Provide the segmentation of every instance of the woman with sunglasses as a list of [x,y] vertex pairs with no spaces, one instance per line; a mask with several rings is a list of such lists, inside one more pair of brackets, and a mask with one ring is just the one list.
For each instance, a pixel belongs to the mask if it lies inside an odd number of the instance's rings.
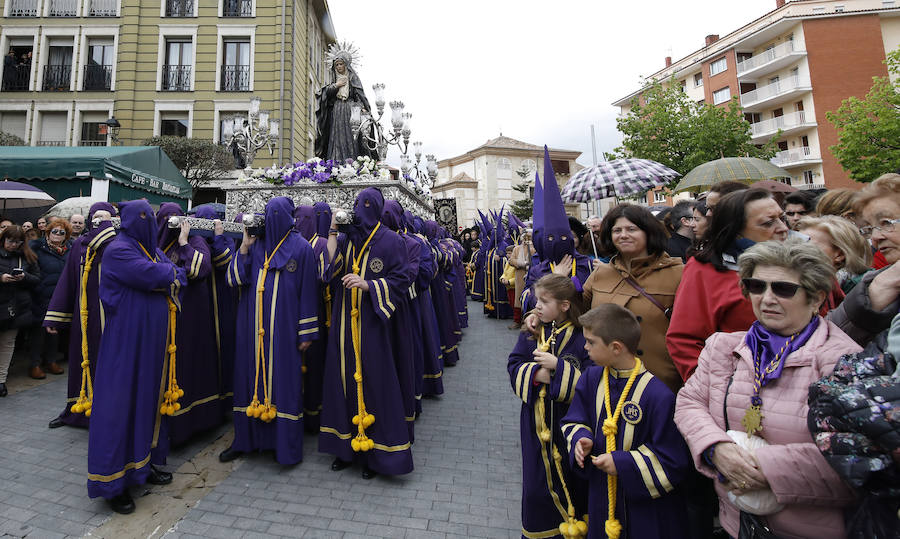
[[49,334],[43,329],[42,324],[51,298],[65,266],[69,252],[72,229],[67,221],[52,217],[47,226],[47,234],[29,243],[31,250],[36,254],[41,272],[41,278],[33,293],[35,324],[30,330],[30,362],[29,377],[36,379],[44,379],[46,372],[56,375],[64,374],[64,370],[55,360],[59,347],[59,338],[57,334]]
[[8,369],[14,350],[18,329],[29,325],[33,322],[31,290],[39,281],[39,271],[36,257],[25,242],[25,232],[20,226],[10,225],[0,232],[0,397],[4,397],[8,394],[6,385]]
[[835,325],[819,316],[819,308],[831,291],[834,281],[834,269],[827,256],[814,244],[793,240],[786,242],[769,241],[750,247],[738,259],[741,292],[749,301],[757,321],[746,331],[712,334],[699,356],[699,365],[677,397],[675,421],[690,448],[698,471],[716,480],[720,522],[731,537],[738,537],[743,524],[767,525],[775,537],[833,539],[844,538],[843,508],[853,502],[855,496],[823,458],[807,428],[807,395],[809,385],[831,371],[841,355],[858,352],[861,348]]

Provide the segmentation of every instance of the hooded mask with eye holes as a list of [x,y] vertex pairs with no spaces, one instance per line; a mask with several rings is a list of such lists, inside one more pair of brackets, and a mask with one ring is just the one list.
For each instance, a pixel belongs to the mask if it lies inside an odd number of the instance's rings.
[[180,229],[176,228],[171,230],[168,226],[168,219],[172,216],[183,216],[184,212],[178,204],[169,202],[161,204],[156,217],[157,231],[157,244],[159,248],[164,249],[178,237],[180,233]]
[[544,146],[544,174],[542,194],[543,209],[542,254],[543,258],[557,264],[565,255],[575,256],[575,245],[557,183],[550,159],[548,148]]
[[316,215],[315,209],[313,206],[301,205],[296,207],[294,212],[295,222],[295,229],[306,239],[310,241],[317,230]]
[[316,202],[313,206],[315,211],[316,227],[316,233],[323,238],[328,238],[332,217],[332,211],[330,206],[325,202]]
[[120,203],[121,214],[121,230],[123,234],[136,241],[151,255],[157,254],[157,222],[151,206],[145,199]]
[[384,204],[384,208],[382,216],[382,223],[390,229],[396,232],[400,232],[403,226],[403,209],[399,202],[395,200],[386,200]]
[[349,238],[357,247],[361,247],[366,240],[381,220],[384,207],[384,197],[379,189],[372,187],[361,190],[354,204],[354,219],[347,231]]

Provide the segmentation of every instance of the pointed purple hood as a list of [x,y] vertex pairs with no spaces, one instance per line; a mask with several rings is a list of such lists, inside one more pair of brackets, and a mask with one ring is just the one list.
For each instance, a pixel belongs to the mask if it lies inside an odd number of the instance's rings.
[[316,216],[314,206],[302,205],[297,207],[294,211],[295,224],[295,228],[307,241],[311,240],[316,231]]
[[547,146],[544,146],[544,182],[542,194],[543,201],[543,231],[542,235],[543,257],[554,263],[558,262],[565,254],[574,255],[574,241],[564,206],[551,163]]
[[145,199],[130,201],[120,203],[121,215],[121,229],[122,233],[138,242],[149,254],[154,255],[157,249],[157,222],[151,206]]
[[313,206],[315,211],[316,227],[316,232],[319,236],[327,239],[332,219],[332,211],[330,206],[325,202],[316,202]]
[[180,206],[175,203],[167,202],[160,205],[160,209],[156,216],[157,234],[157,244],[159,248],[164,249],[173,241],[180,235],[180,229],[170,229],[167,224],[169,217],[175,215],[182,216],[184,213]]
[[401,231],[403,218],[403,209],[399,202],[395,200],[386,200],[384,204],[384,208],[382,216],[382,223],[390,229],[396,232]]

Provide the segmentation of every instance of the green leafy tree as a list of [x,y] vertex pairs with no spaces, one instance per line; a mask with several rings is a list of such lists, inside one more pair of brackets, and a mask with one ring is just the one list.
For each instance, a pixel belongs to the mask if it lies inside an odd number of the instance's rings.
[[[646,87],[641,96],[633,99],[628,113],[617,119],[617,128],[623,135],[622,145],[606,156],[610,158],[629,157],[651,159],[684,174],[700,164],[723,157],[746,156],[769,159],[774,155],[778,134],[761,147],[752,143],[749,123],[745,120],[737,98],[733,98],[726,107],[694,102],[682,91],[678,82],[672,79],[666,87],[657,81]],[[678,183],[676,179],[669,187]]]
[[[888,172],[896,172],[900,167],[900,83],[891,81],[889,76],[884,77],[873,77],[873,85],[863,100],[853,96],[844,100],[838,110],[825,113],[827,118],[839,131],[838,143],[829,148],[844,169],[849,173],[850,177],[858,181],[869,182]],[[886,62],[889,73],[900,77],[900,47],[887,56]]]
[[523,165],[520,169],[516,170],[516,174],[521,178],[521,182],[511,188],[516,191],[525,195],[523,199],[512,202],[511,209],[514,214],[521,220],[526,221],[531,219],[533,211],[533,199],[530,190],[532,185],[525,179],[534,172]]
[[185,177],[195,189],[211,180],[217,179],[234,169],[234,159],[232,155],[226,148],[207,139],[199,139],[171,136],[155,136],[144,141],[143,145],[160,146]]
[[25,141],[21,138],[13,134],[0,131],[0,146],[25,146]]

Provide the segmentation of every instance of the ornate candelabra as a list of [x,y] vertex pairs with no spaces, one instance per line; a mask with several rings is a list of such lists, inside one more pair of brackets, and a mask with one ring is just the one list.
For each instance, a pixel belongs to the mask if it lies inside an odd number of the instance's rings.
[[229,148],[236,148],[245,164],[245,170],[250,171],[257,151],[267,146],[270,155],[274,155],[274,150],[279,134],[279,120],[269,118],[269,112],[265,110],[260,110],[261,98],[253,96],[250,100],[249,114],[247,118],[241,115],[234,116],[231,122],[224,122],[223,129],[223,136]]

